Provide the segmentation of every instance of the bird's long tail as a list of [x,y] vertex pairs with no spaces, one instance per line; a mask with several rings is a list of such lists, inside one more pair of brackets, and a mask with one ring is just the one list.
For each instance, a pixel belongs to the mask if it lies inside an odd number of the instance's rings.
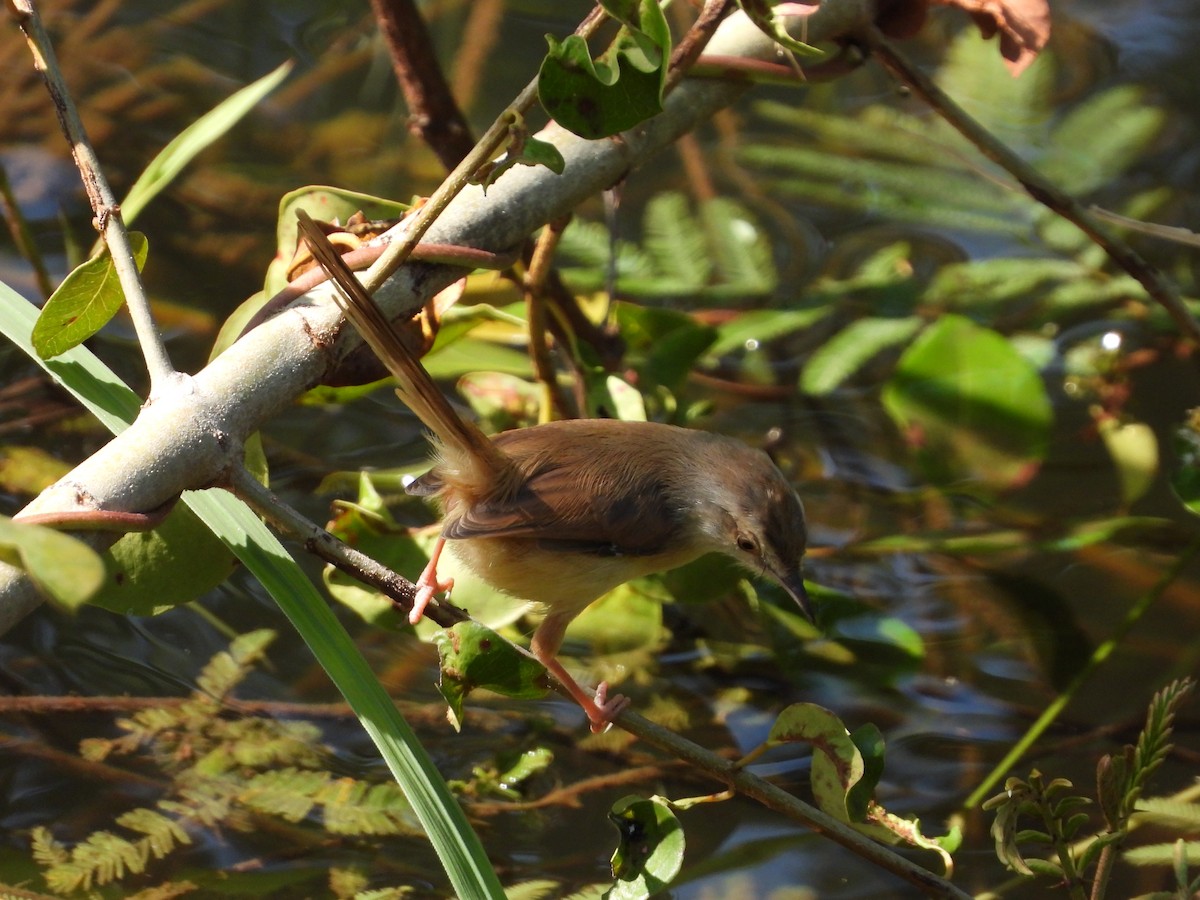
[[512,467],[508,460],[478,427],[457,413],[424,368],[415,353],[394,330],[382,311],[339,255],[321,229],[304,210],[297,210],[300,231],[316,259],[336,286],[334,297],[347,318],[396,379],[397,393],[443,446],[478,465],[484,466],[495,479],[500,479]]

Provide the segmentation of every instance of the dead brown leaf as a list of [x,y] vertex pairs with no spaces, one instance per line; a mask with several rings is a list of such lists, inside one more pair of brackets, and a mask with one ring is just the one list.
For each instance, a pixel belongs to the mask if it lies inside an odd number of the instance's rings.
[[935,3],[958,7],[971,15],[985,38],[1000,34],[1001,53],[1014,78],[1027,68],[1045,46],[1050,36],[1051,22],[1048,0],[891,0],[881,3],[877,21],[879,28],[887,35],[898,38],[910,37],[922,27],[929,4]]

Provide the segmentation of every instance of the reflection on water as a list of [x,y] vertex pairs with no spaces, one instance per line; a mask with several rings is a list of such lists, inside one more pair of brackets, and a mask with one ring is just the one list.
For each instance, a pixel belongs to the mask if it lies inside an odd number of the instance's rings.
[[[1028,526],[1050,538],[1066,518],[1109,516],[1121,508],[1122,486],[1078,396],[1101,387],[1071,380],[1071,352],[1110,330],[1111,322],[1083,320],[1053,334],[1055,360],[1044,366],[1058,419],[1047,463],[1032,482],[995,503],[927,491],[868,378],[826,398],[753,403],[717,389],[701,398],[716,407],[715,427],[756,437],[782,425],[786,460],[802,482],[817,547],[809,572],[816,582],[855,598],[856,616],[834,616],[837,641],[805,643],[748,614],[743,596],[668,609],[669,641],[623,686],[640,710],[670,700],[704,746],[750,749],[763,739],[780,707],[812,701],[836,711],[851,728],[873,721],[888,741],[887,769],[877,795],[894,812],[918,816],[932,834],[1117,624],[1133,599],[1153,586],[1179,545],[1038,549],[1028,542],[1005,553],[954,558],[934,553],[859,554],[854,547],[872,538],[967,533]],[[437,163],[409,137],[365,8],[328,4],[251,4],[230,1],[122,7],[81,46],[87,4],[46,4],[89,128],[120,193],[169,136],[221,97],[295,53],[302,70],[222,145],[207,152],[137,223],[150,237],[153,260],[146,274],[185,365],[199,366],[223,317],[258,287],[273,249],[275,208],[284,191],[317,182],[400,197],[430,189]],[[184,608],[151,620],[128,620],[90,609],[72,620],[44,609],[0,642],[0,677],[13,697],[89,696],[178,697],[193,689],[197,672],[234,632],[272,626],[281,637],[239,695],[275,702],[333,703],[329,684],[258,587],[240,576],[205,599],[209,615]],[[155,802],[162,776],[148,768],[82,765],[74,754],[81,737],[113,734],[111,709],[87,713],[9,712],[4,719],[2,882],[23,878],[27,828],[51,822],[66,841],[105,825],[111,810]],[[531,798],[577,780],[658,764],[638,746],[621,755],[589,752],[574,710],[557,701],[489,703],[458,737],[441,724],[432,653],[411,638],[364,628],[345,616],[394,695],[427,707],[412,711],[446,775],[465,780],[501,746],[551,745],[554,766],[524,787]],[[683,815],[690,851],[677,897],[763,896],[784,885],[811,885],[818,896],[904,896],[904,889],[831,846],[741,800]],[[1095,677],[1022,771],[1035,766],[1087,786],[1097,757],[1132,739],[1150,693],[1167,678],[1195,671],[1200,610],[1193,566]],[[1177,94],[1200,19],[1189,3],[1063,3],[1061,39],[1089,52],[1058,59],[1072,103],[1099,81],[1146,81],[1169,99]],[[631,786],[605,786],[571,804],[490,815],[483,838],[506,883],[546,876],[574,886],[602,879],[614,835],[604,818],[609,803],[628,790],[686,796],[712,789],[668,767]],[[309,407],[266,430],[277,486],[316,520],[325,518],[329,497],[312,491],[331,469],[396,466],[420,447],[405,417],[378,395],[337,410]],[[998,241],[880,221],[877,212],[822,209],[760,193],[742,198],[768,223],[778,246],[804,246],[795,270],[847,278],[883,248],[908,240],[918,283],[955,261],[998,254]],[[65,177],[56,128],[13,34],[0,38],[0,59],[21,87],[0,95],[0,158],[44,252],[91,241],[76,184]],[[1168,453],[1171,431],[1200,396],[1192,359],[1173,352],[1157,322],[1122,324],[1130,407]],[[203,838],[184,865],[215,868],[261,857],[262,894],[294,897],[295,882],[269,880],[282,872],[305,873],[316,896],[338,852],[301,844],[295,830]],[[521,84],[546,31],[570,27],[557,3],[519,3],[483,69],[468,74],[486,89],[470,109],[478,125]],[[735,361],[745,369],[788,384],[823,336],[814,331],[755,343]],[[347,775],[384,777],[372,749],[351,717],[335,711],[321,721],[332,768]],[[987,818],[972,810],[958,873],[967,890],[995,886],[1006,877],[990,853]],[[621,227],[634,240],[650,194],[683,184],[673,157],[626,184]],[[856,108],[891,94],[880,74],[869,67],[819,96],[826,108]],[[436,892],[443,879],[422,843],[409,842],[389,881]],[[67,425],[0,432],[9,443],[38,442],[75,459],[100,437],[75,438]],[[758,768],[790,790],[807,795],[807,753],[776,749]],[[435,39],[448,57],[468,58],[454,43],[470,4],[429,4]],[[1164,162],[1182,207],[1195,206],[1182,122],[1167,136],[1179,154]],[[1132,511],[1181,519],[1179,505],[1161,474]],[[1191,777],[1186,754],[1155,779],[1165,793]],[[5,244],[2,280],[32,296]],[[0,382],[30,371],[11,350],[2,350]],[[917,654],[883,630],[896,622],[920,637]],[[741,170],[721,164],[722,188],[739,195]],[[1130,176],[1149,187],[1159,183],[1151,158]],[[550,709],[570,728],[557,730],[527,716]],[[100,353],[121,353],[115,325]],[[1175,249],[1150,248],[1171,272]],[[746,134],[767,129],[744,108]],[[396,459],[399,428],[411,454]],[[924,51],[937,52],[940,18]]]

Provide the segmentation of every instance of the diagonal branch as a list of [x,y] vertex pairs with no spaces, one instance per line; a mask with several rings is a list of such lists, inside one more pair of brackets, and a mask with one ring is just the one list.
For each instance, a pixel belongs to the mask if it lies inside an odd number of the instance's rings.
[[1174,285],[1135,251],[1105,228],[1080,202],[1052,183],[974,120],[917,67],[905,58],[874,24],[865,27],[862,38],[869,49],[891,75],[910,88],[987,157],[1010,173],[1033,199],[1074,224],[1106,252],[1113,262],[1140,282],[1150,296],[1166,310],[1183,334],[1200,343],[1200,326],[1187,309]]

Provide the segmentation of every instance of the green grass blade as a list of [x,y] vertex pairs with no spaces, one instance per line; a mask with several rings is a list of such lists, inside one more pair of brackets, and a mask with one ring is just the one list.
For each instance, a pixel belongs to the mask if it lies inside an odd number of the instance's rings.
[[[464,813],[408,724],[401,716],[327,603],[280,543],[251,510],[233,496],[217,489],[185,493],[184,500],[244,563],[276,600],[359,718],[412,805],[441,860],[458,897],[503,897],[503,890]],[[37,362],[114,432],[121,432],[136,416],[141,402],[134,393],[86,348],[79,346],[50,361],[39,360],[29,339],[38,310],[4,284],[0,283],[0,332]]]
[[261,100],[284,80],[293,67],[289,60],[261,78],[231,95],[185,129],[166,145],[144,170],[120,205],[123,219],[128,226],[152,199],[173,181],[188,163],[204,150],[223,136]]

